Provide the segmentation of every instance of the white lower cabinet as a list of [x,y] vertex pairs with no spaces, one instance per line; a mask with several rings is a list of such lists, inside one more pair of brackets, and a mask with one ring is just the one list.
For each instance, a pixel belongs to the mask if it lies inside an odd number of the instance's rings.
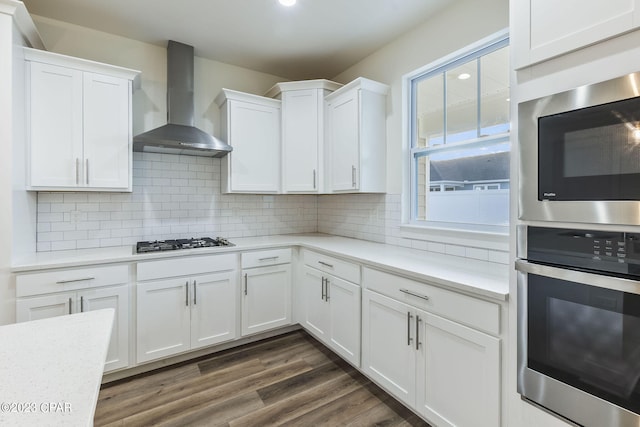
[[417,375],[417,411],[437,426],[464,426],[491,427],[500,426],[500,340],[496,338],[435,315],[418,311],[420,330],[419,334],[422,352],[418,358]]
[[[500,400],[501,378],[500,338],[476,330],[428,311],[430,306],[446,306],[448,297],[455,298],[456,294],[452,292],[440,295],[434,290],[434,297],[429,298],[429,287],[425,288],[424,296],[402,287],[404,282],[418,283],[387,274],[365,269],[364,284],[366,288],[368,276],[375,282],[384,278],[391,294],[395,288],[408,297],[402,301],[368,289],[363,289],[362,352],[362,370],[379,384],[436,426],[481,427],[494,427],[500,425]],[[478,300],[478,312],[490,307],[488,302]]]
[[[152,261],[138,264],[137,305],[137,362],[141,363],[230,340],[237,338],[236,317],[237,270],[235,269],[236,255],[220,255],[214,256],[196,257],[166,261]],[[178,277],[157,279],[169,275],[168,270]],[[192,275],[182,275],[188,271],[192,271]]]
[[110,343],[104,369],[107,372],[129,366],[129,284],[129,267],[125,265],[103,267],[88,267],[81,269],[67,269],[17,275],[16,281],[17,297],[16,304],[16,321],[22,322],[109,308],[113,308],[115,312]]
[[274,250],[244,253],[242,255],[242,278],[243,282],[242,303],[242,336],[249,335],[292,324],[291,308],[291,249]]
[[362,369],[388,391],[413,408],[416,400],[416,362],[418,353],[415,349],[415,311],[408,305],[365,289],[363,293],[362,308],[363,313],[362,326]]
[[303,269],[302,290],[303,310],[303,326],[311,333],[345,359],[357,367],[360,367],[360,286],[305,265]]

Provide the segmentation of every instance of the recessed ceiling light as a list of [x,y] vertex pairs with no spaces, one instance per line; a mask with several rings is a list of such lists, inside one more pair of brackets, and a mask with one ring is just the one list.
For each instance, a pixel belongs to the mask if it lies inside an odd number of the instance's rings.
[[460,73],[457,78],[461,80],[465,80],[470,78],[472,76],[468,73]]
[[296,0],[279,0],[279,2],[281,5],[288,6],[292,6],[296,4]]

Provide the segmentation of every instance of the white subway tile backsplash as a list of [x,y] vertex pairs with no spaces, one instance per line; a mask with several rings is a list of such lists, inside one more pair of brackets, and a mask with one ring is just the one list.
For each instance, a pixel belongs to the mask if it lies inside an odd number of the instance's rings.
[[509,264],[509,253],[507,252],[490,251],[489,254],[489,261],[499,263],[505,264]]
[[351,195],[327,195],[318,197],[318,221],[317,228],[319,232],[380,242],[398,246],[439,253],[446,253],[457,256],[485,260],[502,264],[508,264],[508,253],[480,248],[451,245],[436,241],[418,240],[403,238],[400,233],[401,217],[401,194],[353,194]]
[[313,232],[317,231],[317,196],[295,195],[228,195],[220,193],[220,159],[149,153],[134,153],[133,166],[133,193],[76,193],[38,192],[37,233],[37,251],[47,251],[80,248],[90,248],[134,244],[136,241],[205,236],[237,237],[251,235]]
[[477,259],[487,261],[489,260],[489,251],[486,249],[467,247],[465,250],[465,256],[469,258]]
[[75,240],[71,240],[69,241],[59,241],[51,242],[51,249],[49,249],[53,251],[60,250],[68,250],[77,249],[76,242]]
[[508,253],[479,248],[445,244],[440,242],[407,239],[400,236],[401,214],[401,196],[397,194],[275,195],[220,194],[220,159],[149,153],[134,153],[133,166],[133,193],[74,193],[38,192],[37,217],[37,251],[46,251],[133,245],[136,241],[206,236],[221,236],[230,238],[289,233],[319,232],[356,238],[433,252],[445,253],[504,264],[509,262]]

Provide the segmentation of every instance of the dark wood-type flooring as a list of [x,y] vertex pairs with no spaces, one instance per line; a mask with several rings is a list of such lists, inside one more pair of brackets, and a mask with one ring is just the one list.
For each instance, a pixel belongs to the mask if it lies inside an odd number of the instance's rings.
[[284,335],[250,344],[131,378],[104,385],[100,391],[95,418],[95,426],[123,426],[261,426],[428,426],[422,420],[384,392],[356,370],[303,331],[295,331]]

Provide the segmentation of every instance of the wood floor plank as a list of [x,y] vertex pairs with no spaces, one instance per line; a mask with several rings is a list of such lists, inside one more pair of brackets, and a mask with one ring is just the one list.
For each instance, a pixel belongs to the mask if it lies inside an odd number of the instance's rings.
[[329,362],[312,370],[290,378],[285,379],[272,385],[258,389],[257,391],[266,406],[288,398],[321,384],[346,374],[343,369],[333,362]]
[[277,425],[300,426],[357,426],[420,427],[429,425],[304,331],[295,331],[283,335],[221,352],[160,370],[103,386],[99,396],[94,425],[114,427],[133,426],[206,426],[247,427]]
[[[137,376],[134,381],[130,379],[120,380],[103,386],[100,392],[99,399],[106,400],[117,398],[124,400],[139,393],[150,388],[173,383],[179,380],[199,377],[200,373],[196,364],[190,364],[168,369],[164,368]],[[137,381],[143,378],[146,379],[143,381]]]
[[241,417],[248,412],[254,411],[264,407],[263,402],[255,391],[251,391],[223,401],[216,404],[210,404],[193,411],[185,412],[175,417],[156,423],[143,425],[152,425],[166,427],[176,427],[200,425],[213,427],[227,425],[230,420]]
[[286,351],[275,352],[272,354],[266,354],[260,358],[264,365],[268,367],[287,363],[293,360],[300,360],[317,353],[316,348],[310,343],[306,341],[302,341],[292,345],[286,349]]
[[341,425],[345,419],[354,419],[381,402],[379,398],[372,393],[364,386],[368,381],[365,377],[358,380],[362,386],[343,396],[304,414],[301,416],[284,423],[280,426],[290,426],[290,427],[303,425],[318,426],[334,426]]
[[407,427],[411,426],[416,427],[429,427],[429,424],[404,407],[393,399],[390,398],[377,404],[359,416],[345,422],[344,424],[353,427],[369,427],[373,426],[384,427]]
[[252,359],[214,372],[208,375],[202,375],[196,378],[152,388],[147,392],[139,394],[117,404],[98,405],[96,409],[96,418],[105,423],[111,422],[119,418],[124,418],[132,414],[177,400],[194,393],[242,378],[257,372],[262,372],[265,368],[258,359]]
[[242,347],[225,351],[217,355],[212,356],[210,359],[199,362],[198,367],[202,374],[219,369],[223,369],[228,366],[248,360],[253,359],[259,359],[266,355],[273,354],[285,353],[287,348],[301,340],[300,332],[296,332],[291,333],[268,340],[261,341],[251,345],[251,351],[244,351]]
[[209,388],[182,398],[139,412],[126,418],[127,425],[154,425],[171,418],[192,411],[199,411],[211,405],[215,405],[261,387],[267,386],[287,378],[308,371],[312,368],[303,361],[295,361],[291,363],[259,372],[228,383]]
[[279,425],[298,417],[315,409],[333,400],[338,399],[361,386],[356,382],[348,374],[344,373],[339,377],[294,395],[288,399],[282,400],[229,422],[230,427],[251,427],[258,426]]

